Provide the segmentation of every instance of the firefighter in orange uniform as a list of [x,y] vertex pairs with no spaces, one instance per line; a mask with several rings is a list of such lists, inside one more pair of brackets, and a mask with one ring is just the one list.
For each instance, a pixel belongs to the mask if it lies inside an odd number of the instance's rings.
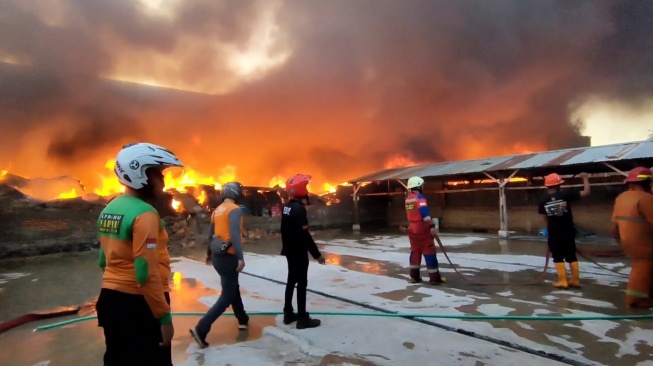
[[626,305],[630,307],[645,308],[653,307],[653,195],[651,191],[652,172],[648,168],[638,167],[630,171],[625,181],[628,185],[628,190],[620,194],[616,199],[612,219],[613,225],[611,230],[615,238],[622,246],[626,255],[631,259],[631,270],[626,295]]
[[429,284],[436,285],[442,284],[445,280],[439,273],[434,237],[437,235],[434,222],[430,215],[430,211],[425,197],[422,192],[424,181],[421,177],[412,177],[408,180],[407,187],[410,191],[405,201],[406,212],[409,223],[408,234],[411,249],[410,258],[410,283],[421,283],[421,276],[420,271],[422,254],[424,257],[429,277]]

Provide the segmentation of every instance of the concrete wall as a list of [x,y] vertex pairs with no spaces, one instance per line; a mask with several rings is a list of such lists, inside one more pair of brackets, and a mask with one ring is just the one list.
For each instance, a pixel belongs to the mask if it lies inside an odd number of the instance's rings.
[[[455,193],[434,193],[442,191],[442,182],[434,181],[427,181],[425,193],[433,216],[440,218],[440,229],[444,231],[486,231],[495,233],[500,229],[499,214],[499,195],[498,190],[459,191],[449,190]],[[606,186],[602,185],[592,186],[592,194],[573,205],[574,222],[582,229],[594,232],[600,235],[609,235],[610,220],[614,201],[617,195],[625,189],[623,184]],[[537,210],[538,203],[546,196],[546,189],[509,189],[506,193],[507,197],[508,217],[508,230],[526,233],[537,234],[545,225]],[[391,203],[387,211],[388,227],[394,227],[407,225],[404,209],[404,193],[392,196]],[[493,185],[483,185],[483,188],[491,188]],[[596,183],[601,183],[600,179],[592,179]],[[579,186],[567,189],[580,190]],[[622,179],[613,177],[606,180]]]
[[101,208],[91,208],[85,209],[69,208],[17,207],[10,211],[0,212],[0,258],[19,257],[86,250],[96,246],[97,233],[96,224]]
[[[313,204],[306,206],[308,215],[309,225],[312,229],[327,229],[340,228],[351,229],[353,224],[353,201],[350,195],[352,191],[346,191],[347,186],[339,196],[340,202],[331,205],[317,204]],[[374,196],[370,197],[360,197],[359,204],[359,210],[361,225],[368,228],[373,227],[387,227],[388,223],[388,216],[392,198],[385,196]],[[257,229],[266,232],[278,232],[280,227],[280,217],[265,217],[245,216],[244,223],[245,230],[252,230]]]
[[[461,208],[451,208],[443,210],[440,216],[440,227],[442,231],[486,231],[494,233],[499,230],[500,225],[498,208],[463,207]],[[612,205],[581,205],[574,206],[574,221],[580,228],[602,235],[608,235],[612,210]],[[538,213],[536,207],[513,207],[508,210],[508,230],[536,234],[546,226]],[[407,224],[403,210],[396,209],[390,215],[389,225],[394,227]]]

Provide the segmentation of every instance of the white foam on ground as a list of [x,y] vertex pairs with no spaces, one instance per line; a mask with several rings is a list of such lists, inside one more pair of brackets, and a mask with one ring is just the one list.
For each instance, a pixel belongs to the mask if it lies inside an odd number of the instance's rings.
[[558,336],[554,336],[546,334],[545,336],[551,341],[569,349],[577,351],[581,350],[586,347],[582,344],[574,342],[572,342],[564,338]]
[[484,305],[479,305],[476,309],[483,314],[488,315],[508,315],[517,309],[514,308],[506,307],[495,304],[482,304]]
[[31,275],[31,273],[7,272],[9,273],[0,273],[0,284],[5,284],[9,282],[10,281],[14,280]]
[[617,309],[617,307],[613,304],[608,302],[597,300],[579,297],[571,297],[567,300],[580,304],[595,307],[607,309]]
[[[322,267],[313,261],[309,268],[309,288],[313,288],[325,293],[394,311],[405,313],[449,314],[463,314],[471,309],[475,309],[487,315],[503,315],[515,309],[497,304],[484,304],[478,302],[493,301],[492,297],[457,289],[437,288],[410,285],[400,279],[353,271],[337,266],[327,265]],[[431,319],[437,323],[463,329],[536,349],[559,354],[583,362],[589,361],[580,354],[558,349],[554,346],[535,341],[543,331],[533,323],[531,329],[521,326],[522,331],[533,332],[533,338],[527,337],[503,326],[501,322],[469,321],[450,319]],[[241,278],[241,287],[252,295],[256,294],[256,300],[248,297],[244,300],[247,311],[261,311],[282,310],[283,285],[261,284],[259,279],[244,274]],[[244,271],[280,281],[285,281],[286,273],[286,263],[284,257],[248,254],[246,258],[247,266]],[[172,265],[175,271],[182,271],[185,277],[196,278],[208,287],[219,288],[218,276],[212,268],[203,264],[183,259]],[[330,311],[338,307],[342,309],[351,306],[308,293],[309,311]],[[558,307],[554,304],[551,309],[530,309],[536,315],[562,314],[567,315],[592,315],[597,313],[575,311]],[[604,334],[612,328],[611,322],[597,322],[593,334]],[[199,299],[208,305],[217,300],[214,296]],[[396,300],[390,300],[397,291],[406,291],[405,295]],[[506,305],[514,300],[510,298],[501,298],[501,303]],[[387,323],[386,319],[382,321],[366,319],[370,323]],[[422,296],[417,301],[411,291]],[[348,318],[349,323],[358,318]],[[528,303],[522,300],[514,303]],[[335,321],[329,317],[329,324]],[[368,311],[359,307],[358,311]],[[368,327],[359,323],[358,327]],[[542,306],[541,302],[533,304]]]
[[[265,328],[262,339],[233,345],[213,347],[202,350],[192,343],[187,350],[189,357],[183,366],[228,364],[237,365],[276,365],[294,362],[310,365],[318,365],[322,356],[330,353],[368,360],[380,365],[417,364],[430,364],[435,358],[447,364],[470,365],[481,363],[522,366],[525,362],[534,365],[554,365],[558,363],[525,353],[506,349],[497,345],[433,327],[398,318],[343,317],[339,316],[321,317],[323,324],[318,329],[298,330],[291,326],[284,326],[279,315],[276,328]],[[243,300],[247,311],[266,310],[281,310],[284,286],[243,274],[240,286],[247,291]],[[195,278],[207,287],[219,289],[219,282],[212,267],[183,258],[174,264],[172,270],[182,272],[185,278]],[[339,308],[343,311],[370,312],[363,308],[308,293],[309,311],[327,311]],[[277,278],[285,273],[284,267],[278,267],[282,258],[261,256],[252,259],[248,254],[246,269],[262,268],[264,272],[273,273]],[[342,276],[337,267],[311,265],[309,284],[317,282],[324,285],[333,279],[334,275]],[[399,283],[385,284],[386,280],[403,281],[385,278],[367,286],[382,290],[396,289]],[[382,305],[388,305],[392,302],[369,295],[368,299],[374,299]],[[439,300],[447,304],[458,297],[444,297]],[[351,284],[345,288],[360,292],[358,284]],[[347,278],[354,276],[356,272],[347,272]],[[349,295],[348,290],[337,295]],[[324,281],[316,281],[317,274]],[[259,295],[254,298],[249,297],[255,293]],[[370,337],[373,333],[382,336]],[[309,362],[300,361],[305,359],[313,360]],[[203,298],[199,301],[205,302],[208,298]],[[405,282],[399,286],[405,288]],[[325,287],[321,291],[329,292]]]
[[[517,272],[527,270],[535,270],[540,271],[544,266],[545,256],[494,254],[464,253],[453,253],[448,255],[459,270],[494,270],[506,273]],[[343,241],[343,246],[329,245],[324,246],[324,250],[329,253],[367,258],[407,266],[407,256],[405,252],[399,252],[386,248],[382,250],[374,247],[362,245],[354,241],[347,243]],[[616,287],[628,282],[626,277],[617,275],[590,263],[582,262],[581,280],[586,279],[592,280],[602,285]],[[446,263],[446,259],[442,253],[438,252],[437,256],[440,263]],[[548,273],[555,274],[555,268],[550,264]]]
[[653,339],[653,331],[639,328],[635,328],[626,335],[626,340],[622,342],[619,352],[617,352],[616,357],[621,357],[625,355],[637,355],[641,353],[636,349],[640,345],[650,345],[650,340]]
[[[497,293],[501,298],[481,295],[477,293],[443,286],[439,288],[407,284],[405,280],[350,270],[334,265],[321,266],[312,261],[309,270],[309,287],[329,294],[394,311],[409,313],[447,314],[456,315],[475,310],[488,315],[506,315],[527,305],[532,315],[599,315],[592,312],[572,310],[560,307],[561,301],[568,301],[601,309],[615,309],[614,304],[583,298],[580,289],[553,290],[542,297],[551,303],[515,299],[511,290]],[[554,334],[545,334],[549,336],[543,343],[541,337],[544,327],[539,326],[540,322],[518,322],[515,332],[499,323],[445,319],[430,319],[438,323],[489,336],[535,349],[560,354],[581,362],[592,362],[582,355],[583,350],[559,334],[560,327],[553,327]],[[324,250],[328,253],[360,257],[356,264],[366,265],[380,260],[407,267],[407,237],[375,237],[362,243],[347,239],[331,240]],[[529,269],[539,271],[544,263],[544,256],[466,253],[454,253],[450,256],[460,271],[475,272],[481,270],[494,270],[502,272],[505,281],[510,281],[511,274]],[[245,271],[284,282],[286,278],[286,263],[284,258],[279,256],[257,255],[247,253]],[[282,306],[283,291],[269,284],[267,289],[260,289],[248,281],[249,276],[243,275],[241,287],[258,295],[256,299],[246,299],[247,310],[280,310]],[[599,338],[604,342],[620,344],[623,356],[637,351],[622,341],[606,336],[618,323],[610,321],[555,323],[561,325],[574,327],[582,323],[581,330]],[[617,276],[589,263],[582,263],[581,282],[585,279],[612,286],[623,286],[628,278]],[[341,309],[351,306],[308,293],[309,311]],[[205,284],[207,268],[212,274],[215,287],[220,285],[212,268],[202,264],[200,270],[182,262],[185,276],[196,277]],[[632,336],[633,341],[644,334],[650,339],[653,335],[646,329]],[[200,299],[209,305],[216,300],[216,296]],[[519,282],[528,281],[520,273],[514,281]],[[605,267],[616,268],[621,265],[607,263]],[[469,243],[482,238],[473,238],[459,243]],[[442,272],[453,272],[448,268],[441,268]],[[499,304],[486,304],[489,300]],[[445,259],[438,253],[440,262]],[[515,308],[508,306],[512,303],[516,304]],[[406,279],[408,275],[399,274]],[[551,267],[549,273],[555,273]],[[379,323],[386,323],[387,318]]]
[[646,361],[637,363],[635,366],[653,366],[653,362],[652,360],[648,360]]
[[531,326],[523,322],[518,321],[515,323],[524,329],[529,330],[533,330],[535,329]]
[[[410,246],[407,234],[402,236],[380,236],[365,238],[361,240],[368,244],[394,248],[409,248]],[[480,237],[466,236],[441,236],[440,238],[444,245],[448,247],[455,247],[469,245],[475,243],[484,241],[489,239]],[[340,243],[344,244],[346,242],[342,241]],[[325,242],[325,244],[330,244],[330,242]]]
[[[363,238],[359,240],[351,239],[342,239],[316,240],[316,243],[327,245],[345,246],[355,248],[370,248],[379,250],[388,249],[406,249],[410,247],[409,241],[407,235],[402,236],[379,236]],[[446,247],[457,247],[469,245],[489,240],[487,238],[468,236],[441,236],[440,239]]]

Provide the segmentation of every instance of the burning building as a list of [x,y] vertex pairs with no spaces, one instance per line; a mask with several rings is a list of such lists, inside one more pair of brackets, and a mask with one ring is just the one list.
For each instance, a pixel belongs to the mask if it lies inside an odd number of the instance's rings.
[[[638,40],[650,39],[651,5],[645,2],[550,2],[508,1],[498,4],[485,2],[418,1],[407,6],[390,0],[350,2],[254,1],[185,1],[79,2],[67,0],[57,2],[11,1],[0,4],[3,19],[0,23],[0,169],[27,178],[69,177],[82,183],[84,190],[72,183],[56,195],[110,194],[117,189],[105,164],[125,142],[148,141],[166,146],[178,154],[191,170],[188,177],[198,184],[213,185],[235,178],[250,186],[275,186],[269,182],[300,172],[314,175],[313,192],[325,192],[351,176],[387,166],[397,166],[541,151],[572,146],[582,131],[582,119],[570,116],[589,96],[639,108],[651,94],[651,48]],[[53,194],[31,190],[30,194],[51,199]]]
[[[441,229],[447,231],[460,231],[499,232],[502,236],[512,232],[537,234],[544,224],[537,210],[537,205],[546,195],[543,183],[545,175],[555,172],[563,176],[566,188],[576,189],[583,185],[577,174],[584,171],[591,174],[592,194],[574,205],[574,220],[583,231],[609,235],[614,198],[625,189],[624,178],[629,170],[637,166],[653,167],[653,140],[628,143],[550,151],[540,153],[513,155],[382,170],[350,180],[354,201],[359,208],[354,207],[353,224],[365,227],[395,227],[407,225],[404,202],[406,194],[405,181],[412,176],[422,176],[426,181],[424,191],[429,203],[433,217],[437,218]],[[370,210],[375,213],[368,217]]]

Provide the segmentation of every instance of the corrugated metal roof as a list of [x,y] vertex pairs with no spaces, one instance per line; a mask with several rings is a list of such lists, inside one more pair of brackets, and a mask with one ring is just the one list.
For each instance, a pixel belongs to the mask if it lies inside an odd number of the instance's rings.
[[653,158],[653,140],[589,147],[559,150],[536,153],[504,156],[472,160],[420,165],[410,167],[386,169],[347,181],[351,183],[392,180],[397,179],[407,179],[413,176],[429,177],[462,175],[471,173],[492,172],[521,169],[529,169],[541,167],[551,167],[638,159]]

